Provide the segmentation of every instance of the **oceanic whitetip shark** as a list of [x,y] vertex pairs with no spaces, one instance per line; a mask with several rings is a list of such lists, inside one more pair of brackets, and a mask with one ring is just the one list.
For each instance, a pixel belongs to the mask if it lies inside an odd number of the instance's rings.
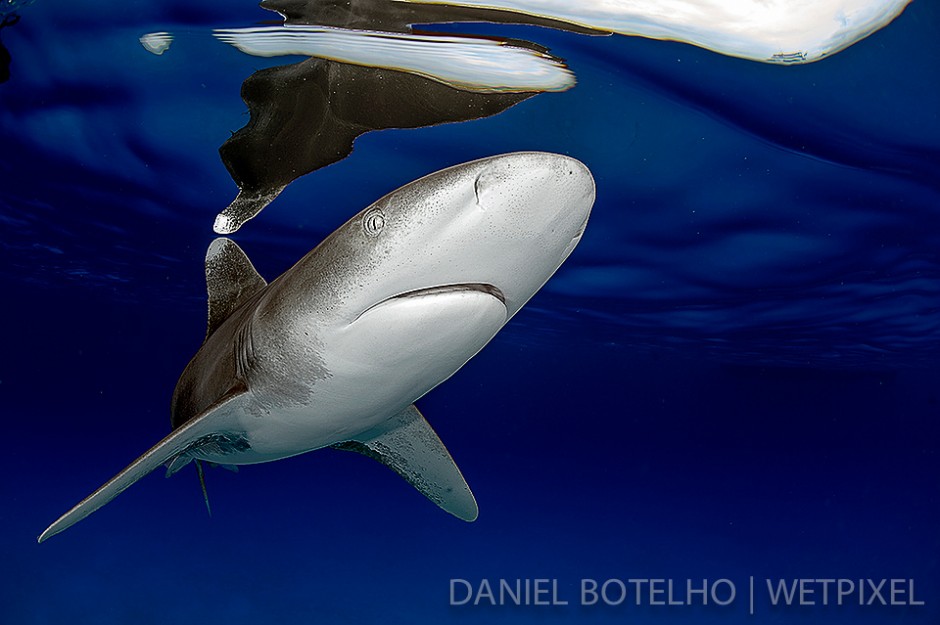
[[413,403],[449,377],[478,352],[557,270],[581,239],[595,197],[594,181],[588,169],[576,159],[550,153],[515,153],[478,160],[439,171],[388,194],[349,220],[277,279],[267,285],[235,242],[222,238],[211,243],[205,260],[210,311],[207,338],[179,378],[172,402],[172,433],[60,518],[40,535],[40,542],[82,520],[145,475],[165,463],[172,473],[193,460],[229,465],[267,462],[326,447],[355,451],[386,464],[444,510],[468,522],[477,519],[477,503],[454,461]]

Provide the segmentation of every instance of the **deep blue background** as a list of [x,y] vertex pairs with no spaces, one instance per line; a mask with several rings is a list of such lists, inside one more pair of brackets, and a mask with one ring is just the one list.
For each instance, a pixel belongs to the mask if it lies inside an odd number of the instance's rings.
[[[42,528],[168,432],[172,386],[205,334],[203,259],[214,216],[237,192],[216,154],[219,144],[247,121],[238,86],[252,71],[278,62],[248,57],[211,39],[209,28],[249,25],[270,16],[251,3],[130,2],[121,6],[41,1],[22,9],[22,22],[0,32],[12,58],[11,79],[0,86],[0,276],[4,328],[0,376],[0,409],[6,433],[0,464],[0,618],[4,623],[329,622],[740,622],[748,619],[743,596],[730,608],[449,608],[449,579],[554,577],[573,601],[580,577],[732,578],[743,592],[748,577],[914,578],[922,608],[758,608],[760,623],[936,623],[940,618],[937,380],[940,369],[940,204],[940,6],[916,1],[890,27],[831,59],[803,67],[775,67],[727,58],[680,44],[619,37],[592,38],[535,28],[475,25],[446,29],[529,38],[567,59],[580,84],[568,93],[540,95],[490,119],[425,129],[374,133],[361,137],[351,158],[299,180],[235,237],[265,276],[274,278],[357,210],[399,185],[447,165],[506,151],[540,148],[578,156],[595,172],[599,197],[584,241],[555,278],[477,358],[419,404],[458,462],[479,500],[482,516],[470,526],[439,511],[390,472],[359,456],[323,451],[276,463],[207,475],[214,516],[208,519],[192,470],[168,480],[152,474],[89,519],[39,547],[34,542]],[[143,51],[138,35],[168,29],[178,37],[162,58]]]

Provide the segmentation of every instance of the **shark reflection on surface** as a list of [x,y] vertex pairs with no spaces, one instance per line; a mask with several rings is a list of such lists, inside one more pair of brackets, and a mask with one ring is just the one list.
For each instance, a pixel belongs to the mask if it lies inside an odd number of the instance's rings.
[[261,5],[286,17],[286,27],[214,31],[217,37],[247,52],[260,54],[317,53],[326,58],[312,58],[296,64],[260,70],[243,82],[242,94],[251,115],[249,123],[219,148],[222,160],[240,190],[234,201],[217,216],[213,229],[219,234],[231,234],[260,212],[294,179],[348,157],[356,137],[373,130],[424,127],[492,116],[540,92],[564,90],[574,85],[574,78],[561,61],[536,44],[487,38],[418,35],[412,31],[411,23],[476,20],[532,22],[544,26],[559,26],[554,22],[498,11],[441,7],[410,7],[387,0],[359,0],[352,2],[266,2]]
[[678,41],[693,44],[719,53],[756,61],[785,64],[813,62],[843,50],[887,25],[904,10],[911,0],[592,0],[573,2],[569,0],[447,0],[394,0],[406,4],[444,4],[470,8],[502,9],[626,35]]
[[[233,233],[262,210],[295,178],[347,157],[356,137],[372,129],[414,128],[493,115],[535,93],[570,89],[575,80],[562,61],[531,42],[421,34],[414,29],[415,24],[481,22],[532,24],[588,34],[617,33],[686,42],[724,54],[776,64],[801,64],[832,55],[883,27],[903,11],[909,0],[670,0],[595,0],[584,4],[555,0],[365,0],[313,2],[306,0],[268,0],[260,6],[281,14],[285,26],[219,30],[214,35],[249,54],[267,56],[304,54],[360,66],[360,71],[308,60],[293,69],[263,70],[245,82],[242,93],[251,113],[251,121],[221,148],[222,159],[240,190],[235,200],[217,216],[213,229],[220,234]],[[484,97],[473,97],[466,92],[482,92]]]
[[458,36],[407,34],[341,29],[330,27],[285,26],[214,30],[215,37],[253,56],[270,57],[300,55],[329,59],[352,64],[396,70],[422,76],[462,90],[490,93],[564,91],[574,86],[574,78],[562,61],[531,46],[524,46],[494,39]]
[[461,91],[412,74],[344,64],[318,59],[311,59],[298,64],[259,70],[243,83],[242,94],[251,114],[250,121],[220,147],[221,159],[239,188],[238,196],[217,218],[215,228],[220,234],[231,232],[256,215],[296,178],[341,160],[352,152],[354,140],[368,131],[391,128],[417,128],[449,122],[466,121],[494,115],[534,95],[530,93],[485,94]]

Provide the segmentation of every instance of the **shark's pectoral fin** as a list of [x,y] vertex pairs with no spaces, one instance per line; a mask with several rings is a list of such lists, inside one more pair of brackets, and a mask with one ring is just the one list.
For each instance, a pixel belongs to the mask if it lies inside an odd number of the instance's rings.
[[233,313],[235,309],[265,286],[266,282],[258,273],[239,246],[227,238],[217,238],[210,245],[206,253],[205,266],[209,308],[208,317],[207,338]]
[[171,433],[138,458],[122,471],[63,515],[45,530],[37,539],[40,543],[54,535],[63,531],[86,517],[112,500],[134,483],[168,461],[174,466],[176,459],[199,447],[205,440],[210,444],[216,444],[220,429],[224,429],[228,409],[232,407],[231,402],[239,397],[241,393],[228,395],[222,400]]
[[381,462],[396,472],[434,503],[451,514],[465,521],[475,521],[478,515],[478,506],[470,489],[449,453],[437,435],[415,406],[411,405],[380,427],[365,433],[355,440],[336,444],[333,448],[360,453]]
[[[402,293],[379,302],[363,312],[332,342],[333,353],[343,355],[333,361],[333,371],[355,378],[362,370],[369,370],[368,382],[394,395],[412,398],[419,397],[457,370],[489,341],[506,321],[507,311],[503,295],[495,286],[479,283],[444,285]],[[478,510],[474,497],[446,448],[413,404],[381,425],[334,447],[359,453],[375,459],[391,468],[441,508],[463,520],[472,521],[477,518]]]
[[135,482],[180,453],[203,433],[204,425],[198,421],[192,421],[173,432],[154,446],[114,477],[63,515],[45,530],[38,539],[40,543],[83,519],[109,502]]

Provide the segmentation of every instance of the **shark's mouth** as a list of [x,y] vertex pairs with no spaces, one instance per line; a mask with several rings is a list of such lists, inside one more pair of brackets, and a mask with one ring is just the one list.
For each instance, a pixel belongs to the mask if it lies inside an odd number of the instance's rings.
[[506,298],[502,291],[497,287],[493,285],[485,283],[460,283],[458,284],[441,285],[413,290],[400,293],[376,303],[360,313],[357,318],[382,305],[399,300],[451,293],[467,292],[473,291],[489,295],[497,299],[504,305],[506,304]]

